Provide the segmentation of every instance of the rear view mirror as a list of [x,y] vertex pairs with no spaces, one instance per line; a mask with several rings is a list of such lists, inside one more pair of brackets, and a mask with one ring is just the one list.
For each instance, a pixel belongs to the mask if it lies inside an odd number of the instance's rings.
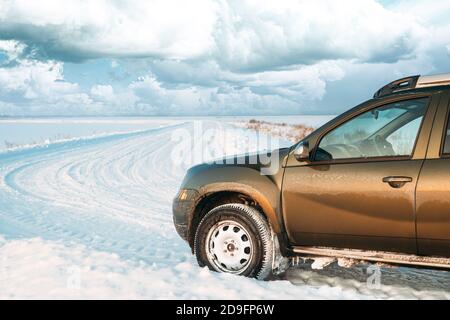
[[375,120],[378,120],[379,114],[379,110],[372,110],[371,112]]
[[301,143],[297,145],[294,151],[294,155],[297,161],[298,161],[302,162],[309,161],[310,152],[309,150],[309,146],[308,142],[301,142]]

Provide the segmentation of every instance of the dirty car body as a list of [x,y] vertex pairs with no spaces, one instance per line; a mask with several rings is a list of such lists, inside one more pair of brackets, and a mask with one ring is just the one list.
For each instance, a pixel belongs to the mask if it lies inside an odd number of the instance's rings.
[[[278,170],[270,174],[261,174],[263,165],[257,155],[237,158],[231,163],[198,165],[189,170],[173,203],[174,223],[179,234],[194,248],[197,229],[202,219],[213,209],[225,204],[239,203],[256,209],[266,221],[278,246],[281,255],[287,257],[299,254],[331,255],[397,263],[407,261],[411,264],[446,267],[450,257],[450,129],[449,125],[450,75],[422,77],[416,76],[397,80],[380,89],[373,98],[336,117],[290,148],[276,150]],[[422,263],[424,257],[437,257],[429,263]]]

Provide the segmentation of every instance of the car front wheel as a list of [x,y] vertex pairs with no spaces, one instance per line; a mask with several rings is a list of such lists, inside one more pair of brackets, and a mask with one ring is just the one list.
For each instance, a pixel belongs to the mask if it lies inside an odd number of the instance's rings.
[[216,207],[206,214],[200,222],[196,231],[194,243],[194,251],[200,266],[207,266],[213,271],[229,273],[262,279],[266,279],[272,274],[273,246],[270,227],[260,212],[255,208],[242,204],[227,204]]

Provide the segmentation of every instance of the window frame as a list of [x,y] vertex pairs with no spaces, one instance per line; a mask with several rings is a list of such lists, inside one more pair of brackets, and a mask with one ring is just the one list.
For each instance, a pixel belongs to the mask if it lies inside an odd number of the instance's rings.
[[440,149],[439,150],[439,154],[440,158],[450,158],[450,151],[449,153],[445,153],[444,151],[447,133],[449,128],[450,123],[449,119],[450,115],[450,100],[449,103],[447,107],[444,125],[442,132]]
[[[404,97],[398,97],[394,99],[385,100],[379,103],[363,109],[348,116],[347,118],[321,133],[311,153],[311,161],[309,165],[318,165],[341,164],[376,162],[387,161],[399,161],[412,160],[415,153],[418,141],[421,134],[426,117],[429,111],[432,98],[432,94],[427,93],[411,97],[412,96]],[[322,140],[328,133],[350,121],[362,114],[381,107],[391,104],[404,101],[416,100],[425,98],[428,99],[422,119],[416,137],[412,151],[410,155],[392,156],[381,156],[362,158],[350,158],[326,160],[315,160],[317,150]],[[450,154],[447,155],[450,159]]]

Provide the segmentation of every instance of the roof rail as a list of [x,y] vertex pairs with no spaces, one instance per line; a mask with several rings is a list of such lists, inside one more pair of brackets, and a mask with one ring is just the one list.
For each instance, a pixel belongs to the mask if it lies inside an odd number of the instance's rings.
[[374,98],[377,98],[400,91],[412,89],[429,87],[450,85],[450,73],[446,74],[435,75],[425,76],[419,76],[419,75],[407,77],[394,81],[388,84],[380,89],[374,94]]

